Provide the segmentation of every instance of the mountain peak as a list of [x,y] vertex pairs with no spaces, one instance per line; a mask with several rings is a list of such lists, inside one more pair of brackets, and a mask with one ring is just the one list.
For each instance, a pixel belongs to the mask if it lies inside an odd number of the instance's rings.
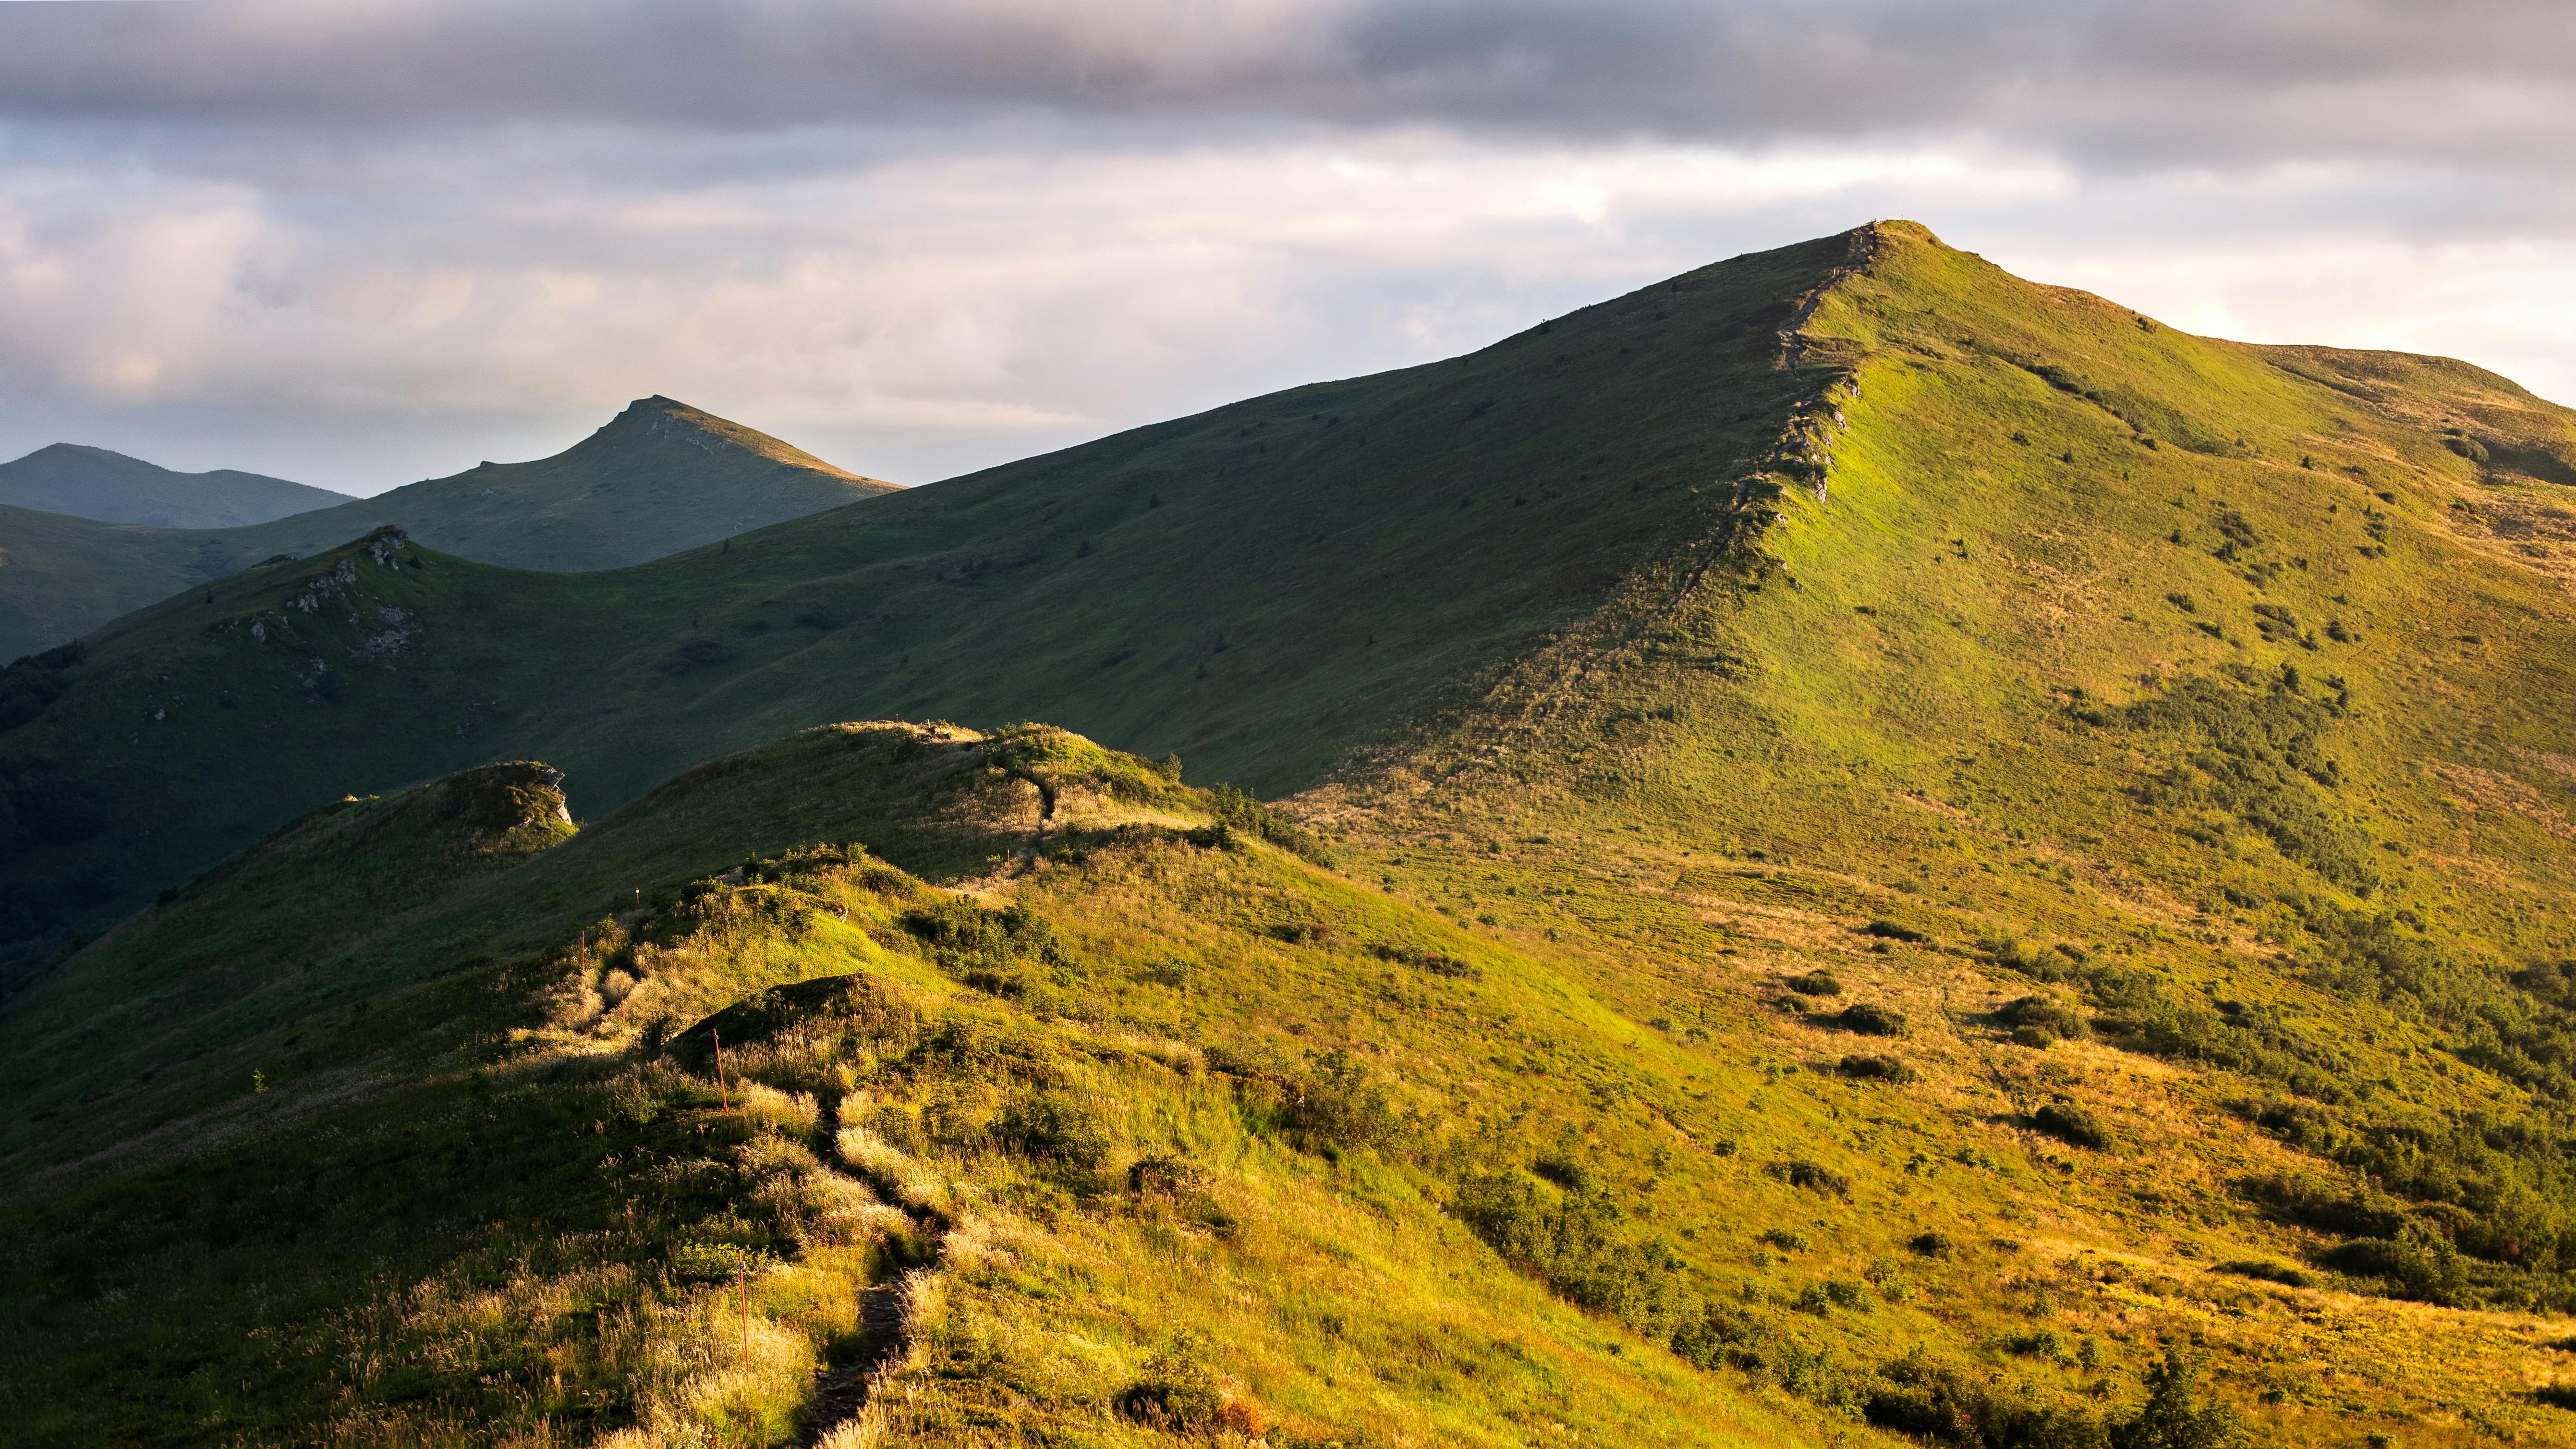
[[560,457],[568,460],[608,449],[680,445],[708,451],[739,449],[774,464],[817,472],[880,491],[898,486],[843,469],[777,438],[664,395],[656,394],[632,401],[595,432]]

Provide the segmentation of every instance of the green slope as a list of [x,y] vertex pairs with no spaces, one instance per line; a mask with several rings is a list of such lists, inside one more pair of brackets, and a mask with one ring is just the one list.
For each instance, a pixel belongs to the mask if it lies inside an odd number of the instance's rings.
[[126,523],[166,529],[207,529],[253,524],[352,501],[348,495],[257,474],[227,469],[185,474],[105,449],[73,444],[54,444],[0,465],[0,504],[112,523]]
[[398,525],[431,547],[503,567],[572,572],[616,568],[717,541],[747,530],[892,491],[899,486],[848,472],[777,439],[658,395],[637,401],[588,438],[562,453],[526,464],[493,464],[244,531],[228,541],[243,564],[279,552],[302,556],[340,545],[380,525]]
[[0,504],[0,656],[12,660],[73,640],[103,622],[163,600],[184,589],[234,571],[230,555],[182,532],[127,524],[101,523],[62,514]]
[[[576,836],[552,824],[547,776],[513,765],[322,812],[100,942],[16,1007],[11,1070],[53,1053],[5,1150],[23,1189],[7,1220],[23,1268],[3,1291],[19,1442],[429,1442],[788,1443],[828,1427],[924,1442],[1147,1444],[1266,1431],[1271,1442],[1522,1444],[1529,1433],[1675,1445],[1887,1442],[1859,1422],[1860,1364],[1931,1342],[1904,1372],[1940,1386],[2015,1309],[1984,1286],[1996,1249],[1908,1255],[1904,1236],[2052,1192],[2044,1175],[2000,1165],[1867,1223],[1842,1223],[1840,1253],[1741,1272],[1747,1221],[1798,1222],[1846,1204],[1766,1169],[1841,1153],[1837,1103],[1778,1089],[1759,1123],[1696,1082],[1763,1094],[1762,1063],[1660,1040],[1604,1008],[1583,980],[1612,954],[1495,941],[1259,841],[1274,818],[1174,785],[1145,763],[1036,726],[998,736],[883,725],[826,729],[695,772]],[[2131,1419],[2151,1345],[2097,1349],[2084,1369],[2017,1368],[2015,1393],[2065,1427]],[[1562,1302],[1478,1239],[1513,1213],[1504,1190],[1574,1216],[1549,1260],[1594,1276]],[[1770,1304],[1817,1281],[1858,1296],[1823,1318]],[[1798,1395],[1831,1383],[1845,1396],[1823,1422]],[[869,1408],[853,1420],[846,1384],[870,1366]],[[902,863],[1014,910],[927,888]],[[302,959],[240,970],[289,938]]]
[[[346,544],[382,525],[399,526],[438,549],[510,568],[557,571],[608,570],[710,543],[736,533],[886,493],[898,486],[849,473],[769,436],[666,398],[640,399],[574,448],[534,463],[485,464],[473,470],[237,528],[180,524],[175,532],[96,527],[0,512],[0,551],[25,573],[0,576],[0,658],[66,643],[140,605],[283,554],[298,557]],[[48,448],[10,469],[65,451]],[[159,588],[177,570],[183,582]]]
[[[1303,784],[1383,729],[1586,615],[1674,528],[1698,529],[1691,491],[1771,448],[1799,383],[1777,371],[1779,326],[1851,250],[1835,238],[1731,262],[1562,319],[1464,359],[1363,380],[1304,388],[802,520],[642,567],[571,579],[483,569],[407,544],[395,569],[348,545],[167,603],[85,640],[86,660],[17,687],[60,697],[0,741],[104,792],[94,833],[45,857],[64,903],[91,897],[123,907],[313,805],[497,758],[540,756],[568,770],[582,812],[608,809],[695,762],[817,722],[857,717],[1050,718],[1158,755],[1177,749],[1207,774],[1276,789]],[[403,618],[398,647],[376,645],[391,608]]]
[[[19,1270],[8,1282],[9,1405],[31,1442],[1894,1443],[2215,1446],[2560,1442],[2575,1428],[2563,1314],[2576,1307],[2576,662],[2560,545],[2568,413],[2439,360],[2262,348],[2184,336],[2100,299],[2019,281],[1900,222],[1646,291],[1455,363],[1343,387],[1385,398],[1415,450],[1367,497],[1448,469],[1446,513],[1409,534],[1391,504],[1314,573],[1256,572],[1283,549],[1248,525],[1309,493],[1163,485],[1218,444],[1335,413],[1274,399],[768,531],[728,550],[574,578],[489,571],[388,537],[172,602],[12,680],[43,711],[3,742],[64,811],[208,802],[250,832],[279,772],[234,771],[272,736],[352,780],[502,755],[581,756],[616,813],[568,835],[544,776],[518,765],[346,804],[290,828],[14,991],[0,1078],[26,1110],[0,1140]],[[1200,770],[1301,789],[1282,816],[1038,725],[810,731],[681,769],[835,698],[1064,716]],[[1626,461],[1579,509],[1454,508],[1458,479]],[[114,718],[99,701],[138,690],[177,765],[114,776],[79,754]],[[1533,435],[1482,442],[1424,390],[1485,368],[1446,396],[1568,398]],[[481,676],[493,716],[438,718],[440,684]],[[1063,537],[1078,549],[1022,556],[976,540]]]

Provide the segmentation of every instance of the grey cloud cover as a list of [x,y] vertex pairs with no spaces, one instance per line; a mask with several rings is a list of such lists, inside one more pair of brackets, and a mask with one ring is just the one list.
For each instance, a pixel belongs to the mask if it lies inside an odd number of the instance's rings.
[[1524,134],[1756,141],[1975,128],[2108,164],[2205,163],[2399,154],[2473,163],[2552,157],[2576,120],[2576,8],[2551,0],[2107,3],[2103,0],[1905,0],[1553,3],[1530,0],[1153,0],[1073,6],[1022,0],[854,5],[789,0],[411,4],[372,0],[41,0],[0,6],[0,109],[21,116],[183,123],[483,126],[535,120],[750,130],[856,123],[941,124],[998,107],[1053,114],[1368,126],[1423,123]]

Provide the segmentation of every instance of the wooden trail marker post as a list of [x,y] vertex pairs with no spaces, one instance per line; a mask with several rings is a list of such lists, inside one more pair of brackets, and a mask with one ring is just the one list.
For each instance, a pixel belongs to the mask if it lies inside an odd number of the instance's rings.
[[719,1079],[720,1099],[724,1111],[730,1113],[729,1092],[726,1086],[721,1053],[721,1033],[711,1028],[711,1037],[713,1041],[715,1069]]

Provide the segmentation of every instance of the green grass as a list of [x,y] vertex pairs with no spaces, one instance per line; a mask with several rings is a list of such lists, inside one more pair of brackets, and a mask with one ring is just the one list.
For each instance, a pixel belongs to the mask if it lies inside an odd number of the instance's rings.
[[[729,553],[581,580],[513,580],[513,614],[469,564],[352,565],[367,590],[423,617],[502,618],[561,673],[560,738],[634,725],[601,798],[632,800],[581,831],[438,825],[441,784],[316,815],[122,926],[13,995],[0,1076],[33,1110],[0,1141],[12,1177],[7,1409],[32,1442],[75,1442],[92,1385],[117,1385],[118,1437],[286,1442],[789,1442],[813,1379],[870,1360],[866,1305],[904,1298],[910,1329],[848,1441],[1149,1443],[1263,1432],[1275,1443],[1972,1442],[2081,1443],[2147,1415],[2186,1421],[2179,1384],[2285,1446],[2564,1438],[2564,1314],[2576,1301],[2567,1044],[2571,642],[2546,524],[2564,415],[2457,366],[2213,343],[1999,271],[1888,223],[1806,311],[1796,376],[1742,357],[1783,409],[1698,476],[1643,445],[1603,498],[1653,507],[1653,529],[1487,523],[1470,550],[1384,514],[1405,583],[1354,598],[1190,571],[1253,515],[1124,467],[1236,436],[1279,399],[776,530]],[[1691,313],[1651,291],[1456,364],[1371,382],[1394,400],[1567,339],[1632,425],[1683,410],[1616,371],[1726,347],[1719,327],[1665,355],[1632,340]],[[799,641],[655,630],[656,587],[777,557],[743,595],[789,605],[792,578],[879,583],[869,617]],[[846,681],[873,630],[900,628],[976,731],[885,723],[805,732],[648,783],[721,736],[910,684]],[[695,636],[734,640],[665,717],[566,663],[613,587],[642,660]],[[400,657],[291,726],[359,770],[404,749]],[[179,653],[177,610],[97,649],[22,739],[72,742],[105,689]],[[1291,639],[1226,625],[1226,650],[1106,658],[1100,629],[1200,629],[1256,595]],[[1018,571],[923,551],[975,531],[1093,545]],[[1119,530],[1043,514],[1048,483],[1145,490]],[[1177,747],[1196,777],[1318,783],[1272,809],[1184,786],[1145,758]],[[1139,755],[1008,719],[1050,689]],[[1419,455],[1487,469],[1569,434],[1545,428],[1494,447],[1422,436]],[[729,1251],[756,1262],[750,1365],[719,1268]],[[1119,586],[1090,602],[1046,571],[1108,559]],[[1450,597],[1465,639],[1396,618]],[[1268,648],[1298,663],[1190,689]],[[210,768],[193,799],[277,777]],[[1851,249],[1805,252],[1799,293]]]
[[229,572],[236,566],[227,554],[211,557],[184,533],[129,524],[111,524],[0,504],[0,658],[13,660],[75,639],[109,620],[159,602],[187,588]]

